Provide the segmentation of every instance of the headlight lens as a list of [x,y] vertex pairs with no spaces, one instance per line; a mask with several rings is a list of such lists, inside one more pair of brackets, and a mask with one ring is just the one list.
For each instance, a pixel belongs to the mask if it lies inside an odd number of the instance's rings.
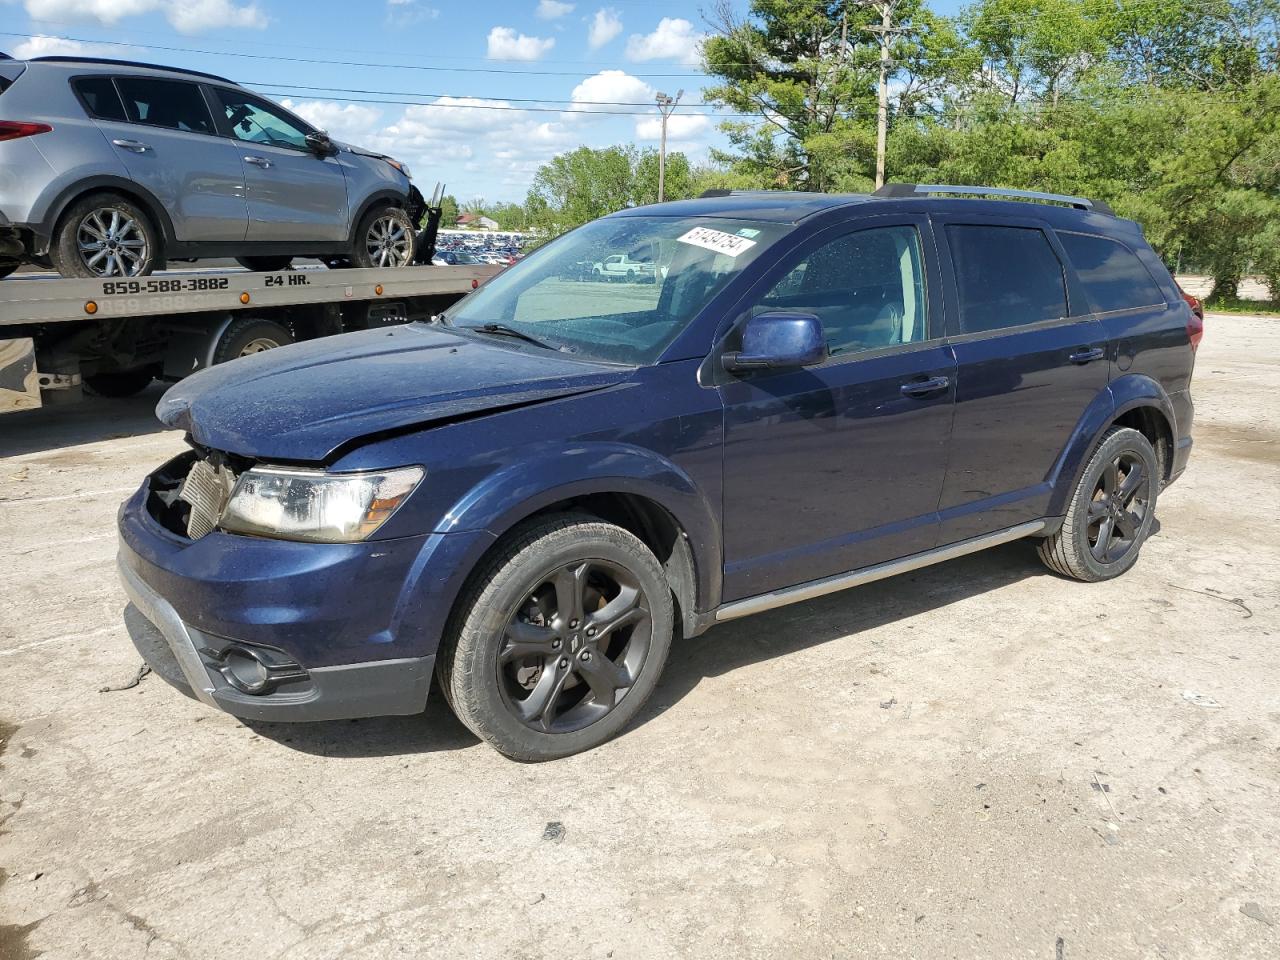
[[412,175],[407,165],[395,159],[387,158],[387,162],[402,173],[407,179],[412,179]]
[[320,542],[354,542],[367,539],[398,509],[420,482],[424,474],[422,467],[412,466],[377,472],[331,474],[321,471],[285,468],[254,467],[240,476],[218,524],[224,531],[284,539]]

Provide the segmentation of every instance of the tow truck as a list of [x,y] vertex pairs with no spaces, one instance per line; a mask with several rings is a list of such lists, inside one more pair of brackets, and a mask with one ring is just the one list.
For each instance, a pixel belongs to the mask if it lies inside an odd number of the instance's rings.
[[503,269],[489,264],[433,266],[443,187],[439,185],[426,209],[426,223],[418,238],[413,265],[396,268],[331,269],[320,265],[275,272],[249,272],[237,269],[170,270],[143,277],[74,279],[22,274],[0,281],[0,414],[79,401],[85,392],[118,397],[137,394],[155,379],[174,381],[217,363],[297,341],[427,318],[453,303]]

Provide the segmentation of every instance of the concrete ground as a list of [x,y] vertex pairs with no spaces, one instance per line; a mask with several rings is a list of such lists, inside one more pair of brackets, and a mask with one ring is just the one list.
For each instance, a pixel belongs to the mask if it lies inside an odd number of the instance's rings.
[[1197,366],[1197,446],[1188,474],[1159,500],[1160,529],[1129,576],[1088,587],[1046,573],[1027,542],[718,628],[677,648],[651,705],[621,738],[586,755],[533,767],[511,763],[471,738],[435,694],[424,717],[300,726],[249,726],[181,697],[153,676],[123,691],[139,664],[119,620],[123,598],[113,570],[115,505],[182,442],[149,417],[157,396],[11,415],[0,430],[0,959],[23,958],[632,958],[1269,958],[1280,952],[1280,320],[1211,316]]

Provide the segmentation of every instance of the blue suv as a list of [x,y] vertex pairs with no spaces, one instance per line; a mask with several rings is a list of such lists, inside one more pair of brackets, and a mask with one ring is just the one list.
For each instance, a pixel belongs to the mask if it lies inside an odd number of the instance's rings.
[[[1037,538],[1041,559],[1061,575],[1097,582],[1127,571],[1153,527],[1158,493],[1184,470],[1191,445],[1192,313],[1137,225],[1086,199],[978,188],[891,185],[868,197],[775,193],[723,194],[619,212],[558,238],[430,321],[302,343],[205,370],[172,387],[157,407],[162,422],[187,431],[190,450],[156,470],[119,511],[120,562],[132,638],[156,672],[192,697],[247,719],[291,721],[418,713],[434,676],[461,722],[510,758],[539,761],[589,749],[621,731],[655,688],[674,636],[1022,538]],[[630,281],[584,275],[572,265],[618,255],[653,266]]]

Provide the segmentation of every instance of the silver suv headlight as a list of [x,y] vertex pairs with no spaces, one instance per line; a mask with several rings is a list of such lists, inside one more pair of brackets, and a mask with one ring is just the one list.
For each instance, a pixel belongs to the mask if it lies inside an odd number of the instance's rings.
[[256,466],[240,475],[217,525],[224,531],[283,539],[331,543],[364,541],[394,514],[421,481],[425,473],[421,467],[413,466],[382,471],[334,474],[318,470]]

